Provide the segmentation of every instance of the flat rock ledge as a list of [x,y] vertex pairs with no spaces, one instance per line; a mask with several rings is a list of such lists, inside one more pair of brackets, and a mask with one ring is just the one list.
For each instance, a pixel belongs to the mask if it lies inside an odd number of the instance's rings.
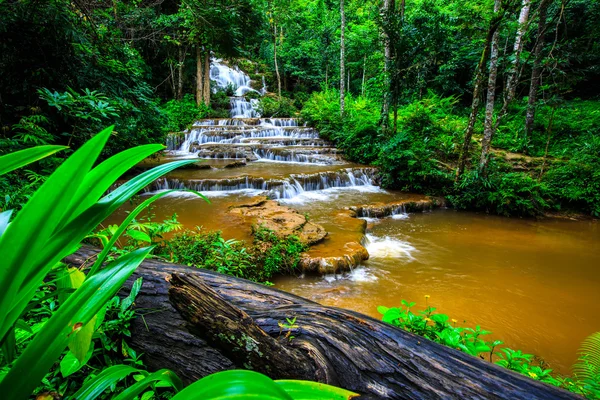
[[418,200],[410,199],[387,203],[375,203],[366,205],[352,206],[347,209],[353,212],[356,218],[366,217],[377,218],[381,218],[401,213],[422,212],[430,211],[435,208],[445,207],[446,203],[445,199],[438,197],[428,197]]
[[306,216],[291,208],[285,206],[281,206],[277,201],[271,200],[264,196],[261,196],[250,200],[250,202],[235,206],[229,209],[229,213],[240,216],[247,220],[253,226],[263,226],[275,232],[278,237],[286,237],[292,235],[297,236],[301,242],[308,245],[312,245],[321,241],[326,237],[327,233],[322,226],[308,220]]

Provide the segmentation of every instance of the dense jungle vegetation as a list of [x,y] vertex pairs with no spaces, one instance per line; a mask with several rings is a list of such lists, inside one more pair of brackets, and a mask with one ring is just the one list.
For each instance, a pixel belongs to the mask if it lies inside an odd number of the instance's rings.
[[[473,1],[377,0],[184,0],[128,1],[0,0],[0,253],[5,259],[0,272],[0,392],[12,399],[29,398],[118,399],[189,398],[178,377],[168,370],[146,372],[140,355],[127,345],[134,301],[142,282],[136,282],[127,298],[115,295],[142,260],[151,255],[175,262],[210,269],[265,283],[277,272],[294,269],[305,247],[292,237],[283,241],[260,227],[254,243],[227,242],[217,232],[183,231],[161,242],[162,235],[179,229],[175,218],[161,223],[141,222],[135,218],[164,192],[144,201],[122,225],[96,229],[104,219],[157,177],[191,161],[179,161],[148,170],[102,198],[113,183],[141,160],[163,149],[168,135],[183,130],[197,118],[228,116],[229,91],[211,91],[210,57],[221,58],[249,73],[258,90],[265,84],[269,92],[257,102],[262,116],[300,117],[343,150],[350,160],[378,166],[384,187],[447,197],[453,207],[512,216],[535,216],[554,211],[600,216],[600,6],[591,0],[477,0]],[[554,378],[540,366],[529,366],[528,354],[504,352],[505,367],[592,398],[600,398],[598,336],[587,344],[590,356],[580,363],[581,378]],[[479,334],[462,330],[429,308],[418,316],[405,309],[381,309],[386,321],[442,343],[456,341],[478,356]],[[96,262],[86,271],[65,267],[60,261],[84,241],[100,244],[104,250]],[[262,387],[281,395],[281,384],[267,378]],[[350,395],[341,389],[328,388],[338,396]]]

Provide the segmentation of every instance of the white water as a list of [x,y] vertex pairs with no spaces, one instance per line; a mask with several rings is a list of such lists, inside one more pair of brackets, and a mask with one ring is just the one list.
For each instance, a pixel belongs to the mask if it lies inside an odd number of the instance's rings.
[[378,258],[390,258],[414,260],[413,254],[418,250],[409,243],[394,237],[384,236],[386,237],[378,237],[371,234],[366,234],[365,239],[365,246],[371,258],[375,259]]

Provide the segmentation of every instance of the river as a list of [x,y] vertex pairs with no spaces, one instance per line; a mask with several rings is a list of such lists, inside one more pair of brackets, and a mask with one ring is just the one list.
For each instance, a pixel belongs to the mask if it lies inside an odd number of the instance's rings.
[[[242,96],[251,90],[248,75],[217,60],[211,67],[211,76],[220,88],[233,84],[237,95],[231,99],[231,119],[198,120],[184,138],[169,138],[169,156],[145,162],[145,166],[181,158],[200,158],[211,168],[178,170],[155,182],[148,191],[178,188],[198,189],[210,199],[211,205],[191,195],[178,193],[158,200],[153,211],[157,220],[170,217],[174,212],[187,229],[199,226],[212,230],[221,230],[225,238],[251,240],[250,229],[242,229],[238,220],[226,212],[229,207],[262,193],[308,215],[311,221],[321,224],[329,233],[325,240],[311,249],[312,254],[333,255],[342,252],[347,241],[361,241],[371,258],[353,267],[352,271],[338,275],[278,277],[274,287],[329,305],[352,309],[378,318],[377,305],[398,306],[401,299],[417,302],[417,309],[425,307],[425,295],[430,295],[428,303],[468,326],[478,325],[493,332],[490,338],[503,340],[506,346],[538,355],[552,368],[562,373],[568,373],[581,340],[600,329],[600,229],[596,221],[576,221],[557,219],[533,220],[508,218],[442,209],[421,213],[405,214],[400,208],[385,218],[367,218],[367,232],[336,217],[336,213],[349,206],[391,203],[406,199],[423,199],[418,195],[384,190],[377,185],[376,170],[345,161],[338,151],[319,137],[318,132],[291,118],[260,118]],[[111,220],[122,220],[126,209],[121,209]]]

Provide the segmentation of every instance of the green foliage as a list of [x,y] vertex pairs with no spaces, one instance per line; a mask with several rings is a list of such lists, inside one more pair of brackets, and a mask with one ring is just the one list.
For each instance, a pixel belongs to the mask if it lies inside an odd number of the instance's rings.
[[455,187],[455,193],[446,197],[456,208],[480,210],[507,216],[513,215],[522,216],[534,216],[542,214],[550,205],[548,198],[548,190],[546,185],[536,180],[526,173],[520,172],[510,172],[490,171],[487,176],[479,175],[477,171],[469,171],[463,175]]
[[258,257],[257,262],[262,266],[261,277],[262,280],[267,280],[276,274],[292,274],[296,271],[300,258],[301,253],[307,250],[308,246],[302,243],[298,237],[292,235],[280,238],[272,231],[262,226],[257,227],[253,227],[254,245],[253,252]]
[[274,381],[267,377],[254,371],[236,370],[231,370],[213,374],[198,381],[189,386],[173,397],[173,400],[213,400],[237,397],[242,398],[257,398],[273,400],[309,400],[316,399],[346,400],[358,396],[358,394],[328,385],[316,382],[293,380],[282,380]]
[[553,164],[544,179],[547,183],[551,194],[562,207],[567,208],[582,209],[599,218],[600,215],[600,136],[591,133],[583,136],[578,149],[574,150],[573,156],[566,162],[557,162]]
[[496,352],[497,347],[503,344],[501,340],[487,341],[481,338],[492,332],[481,329],[479,325],[474,328],[457,326],[457,320],[450,319],[448,315],[436,312],[436,309],[428,304],[429,295],[425,295],[426,309],[416,312],[410,311],[417,303],[401,300],[402,307],[390,307],[378,306],[378,311],[382,316],[383,321],[443,345],[462,351],[472,356],[492,361],[496,358],[495,364],[522,374],[536,380],[567,389],[572,392],[583,395],[590,399],[600,399],[600,372],[598,357],[600,346],[600,333],[593,334],[583,342],[580,352],[580,359],[574,368],[581,373],[574,378],[564,377],[553,374],[551,369],[545,368],[543,361],[536,362],[533,355],[508,348],[502,348]]
[[579,359],[573,367],[573,372],[578,379],[584,380],[597,379],[600,374],[600,332],[596,332],[585,339],[582,343],[579,350]]
[[[58,261],[75,250],[82,239],[97,225],[132,196],[160,175],[189,162],[175,162],[152,169],[124,184],[107,196],[101,196],[127,169],[162,147],[155,145],[142,146],[120,153],[93,167],[113,129],[105,129],[90,140],[70,157],[44,182],[9,225],[11,210],[0,213],[0,250],[5,258],[0,277],[1,296],[0,333],[3,354],[2,363],[10,367],[0,382],[0,387],[9,398],[24,398],[28,396],[68,346],[81,364],[87,358],[96,321],[102,310],[151,249],[145,248],[127,254],[99,269],[107,254],[102,252],[86,276],[80,271],[69,272],[70,285],[73,291],[43,324],[30,342],[17,354],[16,328],[31,330],[22,320],[25,312],[36,304],[36,292]],[[22,161],[12,163],[12,169],[41,158],[40,152],[17,153]],[[63,370],[68,373],[71,367],[64,366]]]
[[258,103],[256,107],[257,112],[263,117],[268,118],[274,117],[278,118],[287,117],[296,117],[298,111],[295,106],[293,101],[290,99],[285,97],[277,98],[265,97],[260,98]]
[[300,254],[308,248],[292,235],[281,239],[271,231],[259,226],[254,233],[254,242],[249,246],[244,242],[231,239],[225,241],[220,232],[207,232],[200,228],[193,231],[186,230],[160,242],[155,254],[172,262],[203,268],[259,282],[266,282],[274,275],[279,273],[288,274],[294,272],[300,259]]
[[191,94],[186,94],[182,100],[171,100],[165,103],[161,108],[162,112],[165,114],[167,121],[163,129],[169,132],[179,132],[183,130],[198,119],[206,118],[209,115],[210,111],[206,105],[202,104],[198,106],[194,98]]
[[319,130],[321,136],[334,142],[336,146],[342,149],[350,160],[366,163],[370,163],[375,160],[379,151],[379,143],[380,137],[378,129],[379,112],[377,103],[364,97],[355,98],[349,95],[346,96],[345,118],[340,118],[339,92],[332,90],[313,93],[305,103],[301,114],[304,120]]

